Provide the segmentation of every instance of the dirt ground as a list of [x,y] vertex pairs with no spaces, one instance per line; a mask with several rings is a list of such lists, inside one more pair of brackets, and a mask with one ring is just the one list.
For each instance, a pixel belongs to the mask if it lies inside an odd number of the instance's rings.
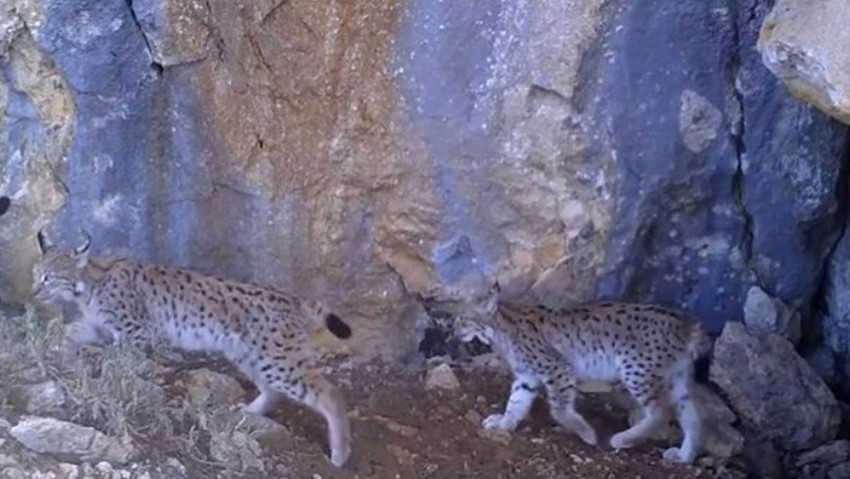
[[[480,427],[483,416],[502,411],[509,391],[510,376],[493,369],[452,364],[461,386],[451,390],[427,389],[424,370],[376,363],[356,364],[349,360],[332,361],[330,379],[345,392],[354,437],[352,459],[340,470],[327,461],[326,428],[322,417],[295,403],[283,402],[259,427],[242,425],[245,417],[234,408],[234,401],[250,401],[256,393],[253,385],[222,359],[208,356],[171,354],[146,360],[136,352],[120,348],[106,348],[87,359],[85,370],[63,371],[57,357],[62,332],[56,321],[47,326],[30,315],[0,322],[0,418],[14,425],[26,412],[15,391],[18,387],[55,379],[65,388],[67,399],[62,407],[47,415],[95,428],[115,438],[129,432],[141,453],[129,464],[115,464],[115,473],[90,472],[78,459],[46,456],[29,451],[0,432],[0,472],[11,463],[20,471],[55,471],[54,476],[38,475],[16,477],[179,479],[275,478],[280,479],[488,479],[511,478],[658,479],[719,477],[716,470],[664,464],[659,458],[667,444],[651,443],[616,454],[606,446],[591,447],[554,425],[540,399],[529,418],[511,435],[489,434]],[[606,395],[584,395],[577,406],[597,429],[602,444],[607,444],[609,436],[627,426],[626,412],[609,403]],[[191,389],[180,377],[209,370],[217,385]],[[80,465],[81,474],[59,474],[60,461]],[[721,477],[742,477],[724,470]]]
[[[506,376],[490,372],[457,372],[462,386],[456,390],[426,390],[422,373],[369,365],[365,370],[336,374],[334,379],[346,392],[351,412],[354,441],[352,460],[341,470],[331,466],[326,459],[324,422],[317,415],[288,403],[280,406],[270,418],[287,426],[292,434],[288,440],[266,445],[277,460],[274,470],[282,477],[302,478],[439,479],[508,478],[541,479],[564,478],[609,479],[619,478],[652,479],[715,477],[715,473],[696,467],[680,467],[663,464],[659,459],[663,445],[650,444],[625,452],[615,453],[606,447],[591,447],[558,429],[548,417],[545,405],[539,399],[530,418],[510,437],[499,435],[487,436],[480,427],[481,417],[502,410],[511,381]],[[625,414],[606,404],[604,398],[595,395],[584,398],[579,406],[599,432],[602,442],[627,424]]]

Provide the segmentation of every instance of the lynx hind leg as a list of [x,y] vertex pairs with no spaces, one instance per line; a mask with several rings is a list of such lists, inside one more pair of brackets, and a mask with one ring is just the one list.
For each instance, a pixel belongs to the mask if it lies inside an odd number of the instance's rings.
[[648,437],[669,419],[668,405],[666,400],[668,396],[668,387],[662,377],[637,364],[632,364],[624,368],[622,378],[623,384],[636,401],[640,404],[643,410],[643,417],[636,424],[625,430],[613,435],[610,440],[610,445],[617,450],[629,448],[637,445]]
[[595,430],[575,409],[575,404],[577,393],[577,384],[574,373],[570,367],[563,365],[553,369],[543,382],[546,389],[551,415],[563,428],[576,434],[587,444],[596,445],[597,437]]
[[675,406],[677,419],[683,432],[683,441],[679,448],[674,447],[666,450],[663,454],[664,459],[673,462],[683,464],[690,464],[695,460],[700,451],[702,436],[702,418],[694,396],[693,364],[680,367],[671,377],[671,399]]
[[236,361],[242,370],[248,374],[256,384],[260,393],[252,402],[242,409],[246,412],[266,415],[282,397],[287,397],[322,414],[328,425],[330,456],[331,462],[338,467],[346,463],[350,455],[351,449],[350,425],[347,415],[346,406],[341,392],[329,382],[314,371],[304,365],[294,370],[279,362],[265,364],[255,363],[256,369],[246,367],[245,361]]
[[335,466],[340,467],[348,461],[351,451],[351,439],[350,424],[347,416],[346,405],[341,391],[325,379],[317,375],[311,375],[304,379],[300,385],[296,385],[288,390],[287,395],[316,411],[323,415],[327,423],[328,428],[330,455],[331,461]]

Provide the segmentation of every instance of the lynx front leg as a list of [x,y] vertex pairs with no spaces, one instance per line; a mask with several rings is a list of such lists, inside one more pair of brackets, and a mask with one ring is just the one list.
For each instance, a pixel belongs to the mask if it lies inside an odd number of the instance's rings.
[[509,432],[515,430],[518,425],[528,414],[537,395],[537,391],[541,381],[535,377],[531,376],[517,376],[514,381],[511,388],[511,392],[503,414],[493,414],[484,419],[482,425],[485,429]]
[[85,345],[103,345],[109,342],[109,338],[105,337],[100,330],[95,324],[82,320],[76,320],[66,326],[63,344],[63,353],[62,358],[64,363],[71,366],[79,365],[81,348]]
[[596,445],[597,441],[597,436],[594,429],[575,408],[575,404],[577,392],[577,383],[572,368],[563,365],[551,371],[549,376],[544,382],[547,392],[551,415],[563,428],[576,434],[587,444]]

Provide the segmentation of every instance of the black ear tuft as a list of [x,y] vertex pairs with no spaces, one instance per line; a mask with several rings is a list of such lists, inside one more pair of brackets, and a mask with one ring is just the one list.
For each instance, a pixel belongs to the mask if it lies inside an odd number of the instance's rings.
[[42,254],[46,253],[49,248],[49,245],[42,231],[38,231],[37,236],[38,243],[40,251]]
[[11,205],[11,201],[9,197],[5,196],[0,196],[0,217],[4,214],[9,210]]
[[325,323],[328,330],[340,339],[347,339],[351,337],[352,331],[349,325],[334,313],[329,313],[325,318]]

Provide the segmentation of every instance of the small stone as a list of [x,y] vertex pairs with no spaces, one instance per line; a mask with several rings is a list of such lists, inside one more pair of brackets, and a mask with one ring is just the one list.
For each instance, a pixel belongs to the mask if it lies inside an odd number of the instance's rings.
[[480,413],[470,408],[466,413],[464,417],[470,422],[479,427],[483,419]]
[[58,411],[66,402],[65,390],[59,382],[55,380],[50,380],[44,382],[23,387],[20,392],[24,399],[26,411],[31,414],[42,414]]
[[78,479],[79,475],[79,468],[76,464],[63,463],[59,463],[58,467],[61,474],[64,479]]
[[434,389],[455,390],[459,388],[460,384],[452,368],[447,364],[441,364],[429,370],[426,377],[426,389]]
[[473,368],[477,368],[489,370],[493,370],[503,372],[507,372],[507,365],[498,353],[492,352],[489,352],[478,355],[472,357],[471,366]]
[[2,470],[2,479],[27,479],[27,476],[21,469],[9,467],[11,468],[6,468]]
[[396,458],[399,463],[408,465],[414,462],[415,455],[408,450],[394,444],[388,444],[387,448]]
[[388,429],[405,437],[413,437],[419,433],[419,429],[396,421],[383,416],[376,415],[371,418],[385,425]]
[[506,446],[510,444],[512,437],[509,433],[501,431],[490,430],[481,428],[477,432],[478,436],[485,439],[492,440]]
[[186,474],[186,469],[182,462],[175,458],[169,457],[166,461],[166,465],[175,469],[181,474]]

